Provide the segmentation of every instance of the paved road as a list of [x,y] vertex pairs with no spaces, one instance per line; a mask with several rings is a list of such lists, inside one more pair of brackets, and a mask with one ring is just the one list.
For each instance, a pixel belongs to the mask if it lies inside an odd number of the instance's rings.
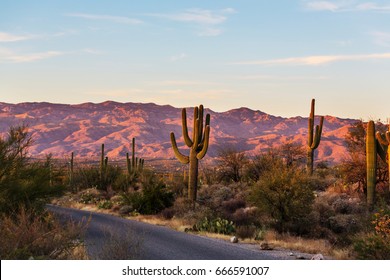
[[268,252],[250,248],[243,244],[234,244],[224,241],[175,231],[166,227],[158,226],[104,214],[78,210],[49,205],[48,209],[57,214],[63,219],[71,219],[74,221],[80,221],[90,219],[86,229],[85,241],[89,254],[96,258],[104,246],[104,242],[107,237],[107,231],[108,229],[119,236],[132,236],[139,244],[140,248],[139,253],[134,256],[136,259],[163,260],[230,260],[239,259],[243,260],[260,259],[265,260],[280,259],[280,256]]

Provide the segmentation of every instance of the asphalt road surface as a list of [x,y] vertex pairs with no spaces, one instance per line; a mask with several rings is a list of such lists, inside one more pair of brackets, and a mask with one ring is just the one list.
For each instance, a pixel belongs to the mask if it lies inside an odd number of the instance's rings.
[[158,226],[104,214],[66,208],[51,205],[47,205],[48,210],[58,215],[62,220],[66,220],[70,219],[76,222],[86,221],[89,220],[86,225],[85,242],[88,253],[92,258],[107,258],[101,252],[110,236],[118,236],[124,240],[132,239],[132,242],[120,242],[118,252],[127,246],[129,250],[134,250],[133,258],[145,260],[251,260],[256,259],[263,260],[286,259],[275,252],[263,251],[244,244],[233,244],[226,241],[194,235],[173,230],[162,226]]

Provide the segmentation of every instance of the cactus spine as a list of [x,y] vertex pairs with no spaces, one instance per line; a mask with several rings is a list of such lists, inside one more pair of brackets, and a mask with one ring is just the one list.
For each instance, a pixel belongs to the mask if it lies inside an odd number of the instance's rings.
[[377,162],[377,142],[375,136],[375,125],[373,121],[369,121],[367,126],[366,141],[366,154],[367,176],[367,204],[371,207],[373,206],[375,197],[376,178]]
[[[378,146],[377,147],[378,153],[383,161],[388,164],[389,184],[389,192],[390,190],[390,150],[389,146],[390,142],[390,124],[389,122],[388,130],[383,134],[382,135],[379,131],[377,132],[376,133],[376,138],[378,142]],[[387,151],[387,156],[386,154]]]
[[196,202],[197,192],[198,170],[198,161],[202,159],[206,155],[208,148],[209,144],[210,126],[210,116],[208,113],[206,116],[205,125],[203,126],[204,109],[202,104],[200,106],[194,108],[193,133],[192,140],[189,136],[188,131],[186,111],[185,107],[182,110],[182,131],[185,143],[190,149],[189,156],[183,155],[178,149],[174,133],[172,131],[170,135],[172,147],[175,155],[181,163],[185,164],[189,164],[188,198],[193,202]]
[[308,143],[307,156],[307,172],[311,175],[313,174],[314,158],[314,153],[315,149],[317,149],[320,143],[323,125],[324,118],[325,117],[321,116],[320,121],[320,125],[316,125],[314,130],[315,108],[315,99],[312,99],[311,104],[311,110],[310,115],[308,121],[308,140],[307,145]]

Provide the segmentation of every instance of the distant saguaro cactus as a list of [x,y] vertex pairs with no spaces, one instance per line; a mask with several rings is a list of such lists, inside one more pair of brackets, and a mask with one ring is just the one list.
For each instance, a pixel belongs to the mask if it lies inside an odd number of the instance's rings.
[[135,138],[132,138],[132,158],[130,162],[129,153],[126,153],[126,159],[128,175],[130,175],[139,172],[140,174],[143,170],[144,164],[144,159],[142,158],[135,157]]
[[[376,138],[378,142],[377,151],[383,161],[388,164],[389,185],[389,192],[390,190],[390,150],[389,146],[390,142],[390,122],[388,126],[388,131],[387,131],[383,134],[382,135],[379,131],[377,132],[376,133]],[[387,156],[386,154],[387,151]]]
[[72,151],[70,160],[69,165],[69,183],[70,189],[73,191],[77,191],[74,188],[74,151],[73,153]]
[[108,164],[108,157],[105,157],[104,150],[104,144],[102,144],[101,147],[101,151],[100,168],[99,174],[100,182],[100,187],[103,189],[106,177],[106,173]]
[[307,171],[310,176],[313,172],[314,158],[314,153],[315,149],[317,149],[320,143],[323,125],[324,118],[325,117],[321,116],[320,121],[320,125],[316,125],[314,131],[315,107],[315,99],[312,99],[311,104],[311,110],[310,115],[308,121],[308,138],[307,147],[308,145],[307,152]]
[[190,149],[189,156],[183,155],[178,149],[174,133],[172,131],[170,134],[171,142],[173,150],[176,156],[181,163],[185,164],[189,164],[188,196],[189,200],[195,203],[197,196],[198,170],[198,161],[202,159],[206,155],[208,148],[209,144],[210,126],[210,114],[206,115],[205,123],[203,126],[204,113],[204,109],[202,104],[198,107],[194,107],[193,134],[192,140],[189,136],[188,131],[186,111],[185,107],[182,110],[182,131],[185,143]]
[[375,137],[375,125],[374,121],[369,121],[367,126],[366,139],[366,157],[367,179],[367,204],[371,207],[373,206],[375,197],[376,180],[377,162],[377,141]]

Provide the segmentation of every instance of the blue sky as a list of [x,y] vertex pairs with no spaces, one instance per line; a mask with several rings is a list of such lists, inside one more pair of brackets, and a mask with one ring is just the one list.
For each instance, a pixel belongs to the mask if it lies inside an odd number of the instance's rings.
[[390,1],[359,1],[355,0],[325,1],[248,0],[204,1],[163,1],[159,0],[139,1],[8,1],[0,2],[0,101],[14,103],[36,101],[63,103],[99,102],[109,100],[124,102],[151,102],[179,107],[202,104],[219,112],[239,107],[247,107],[280,116],[307,116],[311,98],[317,98],[317,114],[343,117],[386,120],[390,115]]

